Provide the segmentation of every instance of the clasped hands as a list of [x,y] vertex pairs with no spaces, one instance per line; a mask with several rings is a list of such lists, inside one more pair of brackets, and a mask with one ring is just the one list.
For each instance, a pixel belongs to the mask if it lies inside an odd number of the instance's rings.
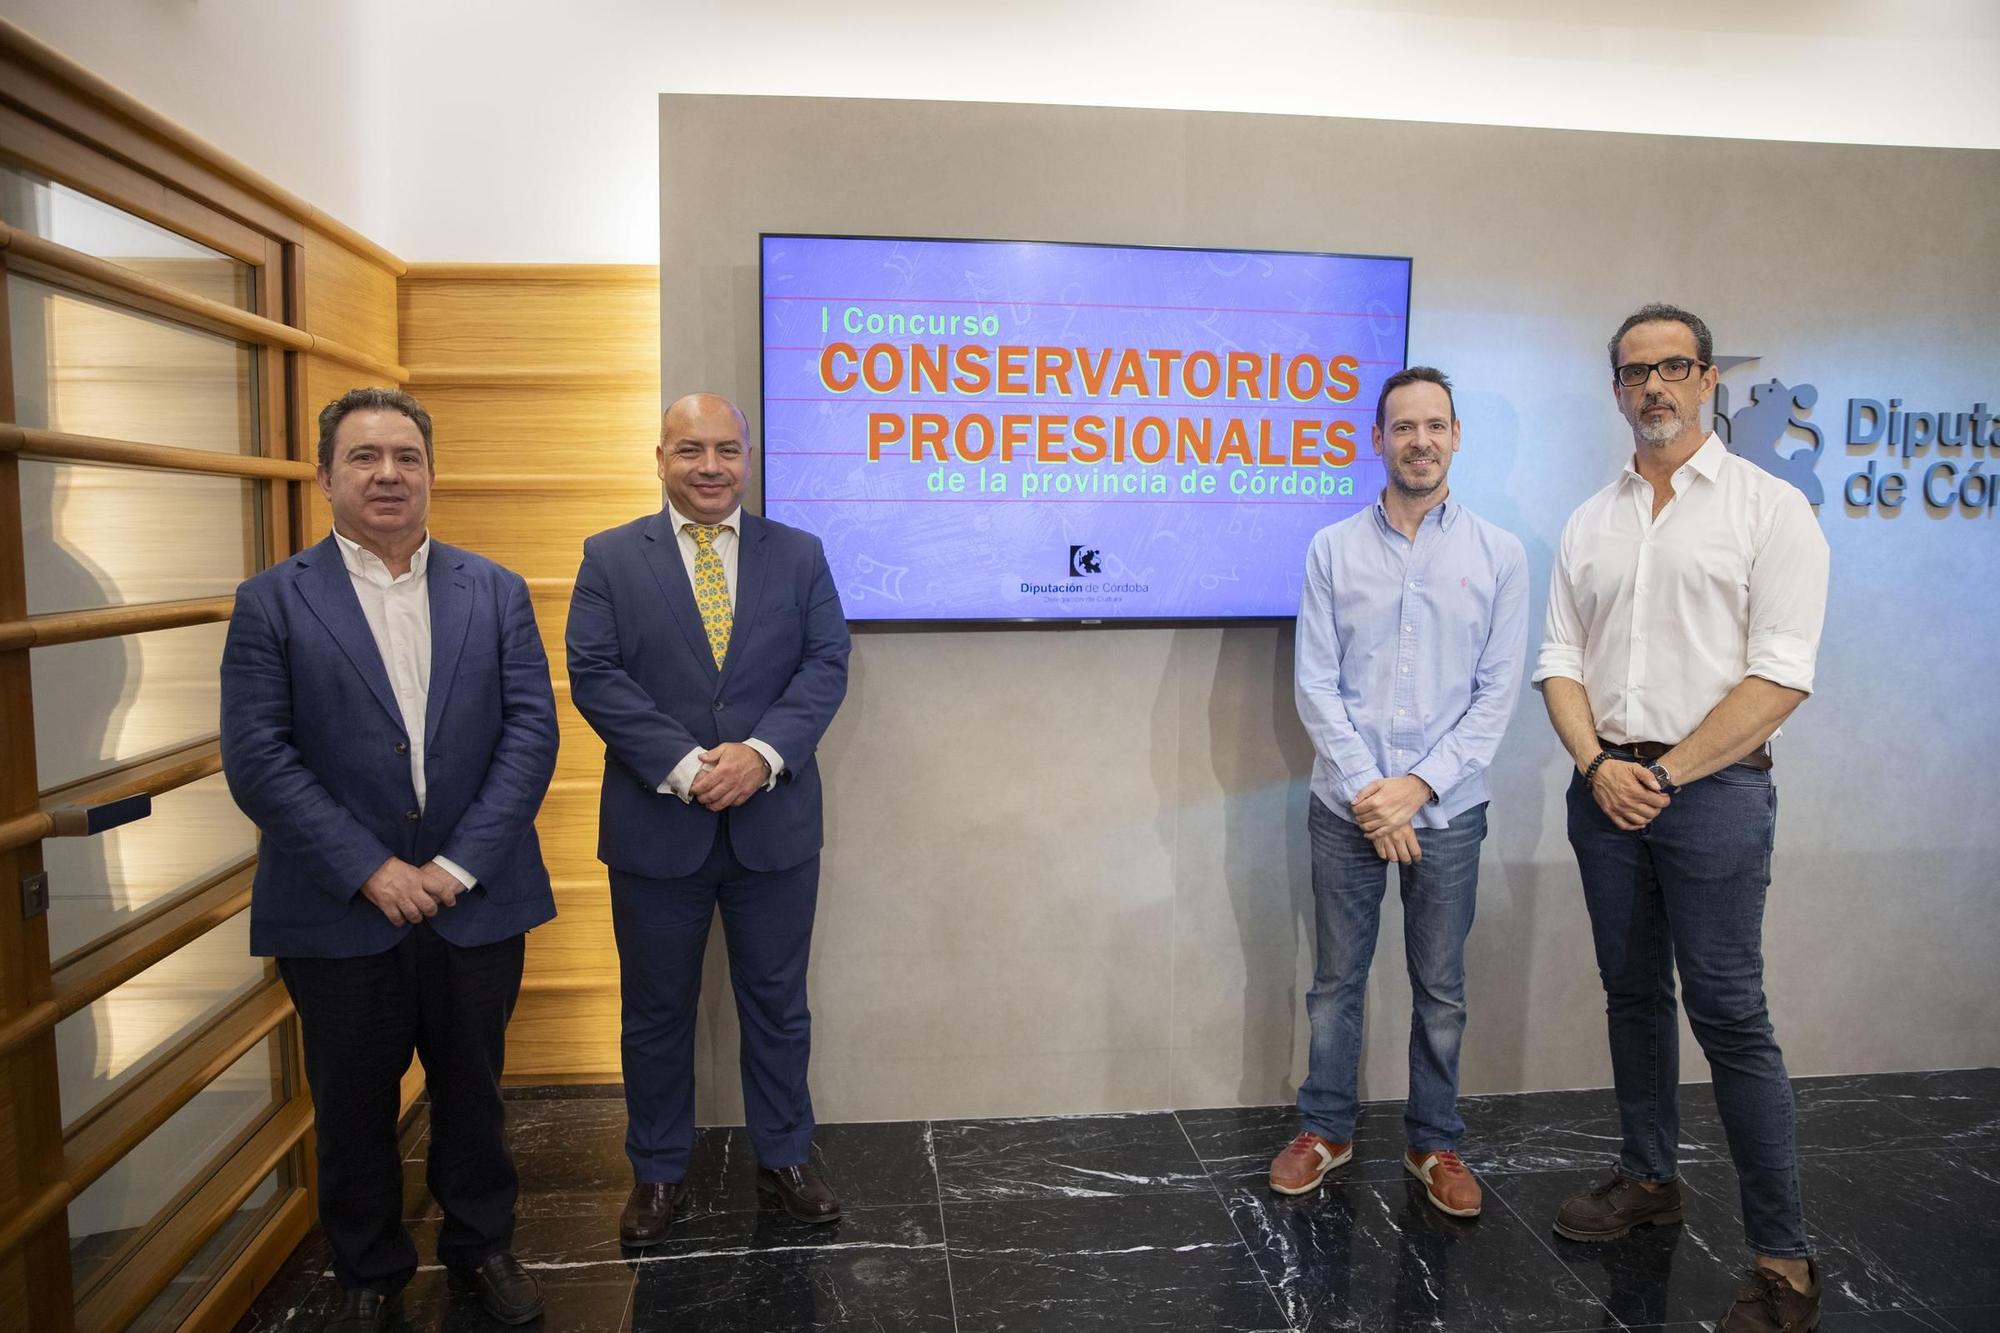
[[689,795],[709,810],[719,812],[743,804],[770,780],[771,767],[760,752],[745,743],[727,742],[699,754],[701,769],[688,785]]
[[414,924],[436,915],[441,908],[452,906],[465,887],[456,877],[435,862],[419,867],[392,856],[373,872],[359,891],[384,914],[393,925]]
[[1421,859],[1421,848],[1410,821],[1416,812],[1432,799],[1434,794],[1428,783],[1412,774],[1371,781],[1359,791],[1350,807],[1355,823],[1383,860],[1411,864]]
[[1666,809],[1671,799],[1661,788],[1655,775],[1643,764],[1613,757],[1599,764],[1590,784],[1592,794],[1600,807],[1618,828],[1627,831],[1637,831],[1646,827]]

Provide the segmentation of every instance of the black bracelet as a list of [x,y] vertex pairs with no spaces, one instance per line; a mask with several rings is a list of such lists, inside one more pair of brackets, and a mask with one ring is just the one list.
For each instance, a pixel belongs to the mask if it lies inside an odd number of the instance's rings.
[[1601,765],[1612,756],[1610,750],[1601,750],[1588,766],[1583,775],[1587,788],[1589,788],[1596,772]]

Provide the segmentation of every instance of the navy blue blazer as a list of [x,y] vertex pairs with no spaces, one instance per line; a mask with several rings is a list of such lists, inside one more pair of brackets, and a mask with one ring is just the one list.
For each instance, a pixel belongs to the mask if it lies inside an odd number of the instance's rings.
[[431,920],[439,935],[458,946],[475,946],[513,937],[555,916],[554,902],[533,821],[554,772],[559,735],[547,664],[524,579],[487,559],[433,540],[428,565],[432,661],[425,725],[426,803],[419,818],[402,719],[384,666],[333,536],[244,582],[237,593],[222,662],[221,752],[231,795],[263,833],[251,904],[251,949],[257,955],[354,958],[389,950],[412,926],[394,924],[358,890],[391,855],[419,866],[442,854],[477,878],[477,886]]
[[613,869],[650,878],[684,877],[699,868],[712,848],[719,815],[656,789],[691,750],[754,737],[776,749],[784,764],[777,786],[729,812],[731,847],[745,868],[763,872],[798,866],[819,851],[823,838],[821,785],[815,750],[845,695],[850,644],[845,618],[818,538],[749,513],[742,513],[732,634],[721,671],[715,665],[678,542],[664,510],[587,539],[566,625],[571,700],[607,746],[600,805],[599,858]]

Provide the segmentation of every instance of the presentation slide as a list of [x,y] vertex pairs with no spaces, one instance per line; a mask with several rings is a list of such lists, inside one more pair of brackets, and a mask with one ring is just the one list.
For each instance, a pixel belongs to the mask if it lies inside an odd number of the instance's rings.
[[1314,532],[1375,501],[1384,477],[1369,436],[1381,382],[1406,364],[1410,260],[1392,257],[1000,241],[765,235],[762,239],[763,513],[821,537],[848,617],[861,622],[1208,620],[1295,615],[1306,552]]

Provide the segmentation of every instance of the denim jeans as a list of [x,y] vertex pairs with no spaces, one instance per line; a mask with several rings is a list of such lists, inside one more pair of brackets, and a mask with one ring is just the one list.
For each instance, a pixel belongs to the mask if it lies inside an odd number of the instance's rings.
[[1568,831],[1578,862],[1607,1004],[1609,1042],[1622,1131],[1619,1174],[1651,1183],[1675,1178],[1679,1130],[1676,965],[1689,1023],[1712,1068],[1716,1101],[1738,1177],[1747,1241],[1756,1254],[1784,1258],[1809,1255],[1799,1191],[1793,1097],[1763,991],[1762,924],[1775,830],[1776,792],[1770,773],[1735,765],[1682,788],[1661,815],[1643,830],[1628,833],[1611,823],[1578,775],[1568,790]]
[[[1474,918],[1479,851],[1486,831],[1485,802],[1463,812],[1442,829],[1416,829],[1422,859],[1398,870],[1405,915],[1405,954],[1413,996],[1405,1125],[1409,1145],[1422,1152],[1455,1150],[1465,1131],[1456,1109],[1460,1042],[1465,1025],[1464,945]],[[1357,1112],[1357,1085],[1366,983],[1376,942],[1388,867],[1359,828],[1312,797],[1309,812],[1316,927],[1315,977],[1306,999],[1311,1031],[1309,1070],[1296,1099],[1305,1128],[1336,1143],[1352,1140]]]

